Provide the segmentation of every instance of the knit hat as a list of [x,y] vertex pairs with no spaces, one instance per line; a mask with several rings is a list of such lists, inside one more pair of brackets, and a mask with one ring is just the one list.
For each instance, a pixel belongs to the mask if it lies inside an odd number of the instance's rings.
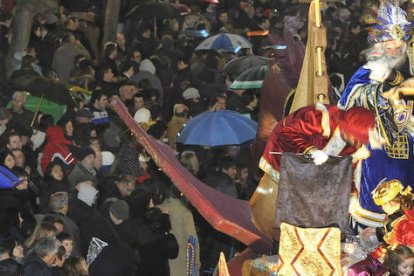
[[129,207],[127,203],[123,200],[117,200],[110,205],[109,210],[112,215],[116,218],[120,220],[125,220],[129,218]]
[[75,157],[80,161],[87,157],[87,156],[92,154],[92,155],[96,156],[95,152],[92,148],[88,147],[84,147],[82,148],[78,148],[75,153]]
[[156,71],[156,69],[153,63],[148,59],[144,59],[141,63],[139,67],[140,72],[141,71],[145,71],[149,72],[153,75],[155,75]]
[[98,194],[98,190],[91,184],[88,182],[82,182],[77,185],[78,193],[77,198],[85,203],[89,206],[92,206],[95,200],[95,196]]
[[185,90],[184,91],[182,95],[184,99],[188,100],[191,99],[198,98],[200,97],[200,93],[199,92],[196,88],[190,87]]

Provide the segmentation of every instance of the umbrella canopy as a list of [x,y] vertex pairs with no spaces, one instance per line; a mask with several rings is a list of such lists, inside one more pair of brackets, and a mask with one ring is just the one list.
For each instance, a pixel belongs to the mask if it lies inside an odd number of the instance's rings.
[[179,17],[184,8],[188,12],[191,10],[183,4],[173,4],[165,2],[147,2],[136,6],[127,14],[127,17],[151,18],[172,18]]
[[[67,107],[64,105],[60,105],[51,101],[39,98],[40,97],[31,96],[28,92],[25,99],[25,107],[26,109],[34,112],[41,111],[42,113],[52,115],[52,118],[53,116],[55,122],[59,121],[60,119],[66,111]],[[12,104],[11,100],[7,105],[7,108],[11,108]]]
[[265,65],[266,66],[260,66],[249,69],[237,77],[230,87],[232,89],[258,89],[262,87],[263,83],[263,81],[269,69],[269,66]]
[[239,35],[226,33],[210,36],[202,42],[197,46],[195,50],[230,50],[237,51],[243,48],[252,48],[252,44],[245,38]]
[[210,111],[202,113],[188,121],[178,135],[177,142],[188,145],[200,145],[214,147],[212,146],[233,145],[238,145],[255,138],[256,133],[257,123],[239,113],[232,111],[225,110],[223,111]]
[[219,4],[219,0],[180,0],[180,3],[183,3],[190,6],[193,5],[202,4],[203,2],[213,4]]
[[6,167],[0,166],[0,189],[10,189],[14,187],[20,183],[21,182],[19,178],[9,170]]
[[273,59],[255,55],[248,55],[241,57],[235,58],[231,60],[225,64],[222,70],[225,74],[229,75],[232,79],[234,79],[248,69],[259,66],[269,65],[274,61]]
[[43,98],[61,105],[67,105],[74,104],[73,98],[71,96],[68,89],[62,84],[56,81],[48,79],[44,77],[38,76],[30,76],[28,77],[23,75],[13,80],[13,89],[18,90],[25,91],[29,92],[32,96],[43,97]]
[[[66,106],[64,105],[60,105],[51,101],[47,100],[43,100],[40,104],[38,110],[42,112],[42,113],[49,114],[53,116],[55,122],[59,121],[60,119],[66,111]],[[36,110],[40,101],[40,97],[30,96],[30,95],[26,97],[25,106],[25,108],[34,112],[36,112]]]

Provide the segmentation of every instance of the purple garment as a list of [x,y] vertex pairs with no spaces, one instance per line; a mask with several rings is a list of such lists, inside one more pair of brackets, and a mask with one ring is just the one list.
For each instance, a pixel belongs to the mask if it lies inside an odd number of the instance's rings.
[[383,275],[386,271],[386,270],[379,261],[370,256],[369,255],[366,259],[361,261],[357,263],[352,266],[351,267],[348,272],[348,276],[379,276]]

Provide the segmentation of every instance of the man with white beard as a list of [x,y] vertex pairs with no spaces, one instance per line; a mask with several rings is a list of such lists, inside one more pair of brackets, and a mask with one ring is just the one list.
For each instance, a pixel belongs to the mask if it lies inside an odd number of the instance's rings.
[[385,1],[380,7],[377,21],[379,25],[373,26],[368,35],[368,40],[372,46],[365,52],[367,63],[356,71],[346,87],[338,103],[339,108],[348,109],[354,106],[361,106],[372,111],[376,118],[377,126],[382,137],[386,143],[382,150],[371,151],[371,157],[362,161],[356,169],[355,180],[355,193],[351,201],[350,212],[357,226],[382,227],[385,216],[381,209],[374,203],[371,193],[383,178],[400,180],[406,186],[413,186],[414,182],[413,132],[413,106],[412,101],[399,100],[397,105],[384,94],[393,87],[404,86],[409,82],[403,82],[407,77],[403,71],[408,71],[402,69],[407,60],[407,42],[411,25],[407,20],[405,12],[393,1]]

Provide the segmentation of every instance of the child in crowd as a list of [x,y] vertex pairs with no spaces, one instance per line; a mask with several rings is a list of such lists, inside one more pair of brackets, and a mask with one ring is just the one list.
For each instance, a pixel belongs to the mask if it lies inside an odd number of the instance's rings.
[[384,261],[384,265],[387,269],[388,272],[383,275],[396,276],[408,276],[412,275],[414,266],[414,254],[412,250],[407,246],[399,245],[393,250],[388,250]]

